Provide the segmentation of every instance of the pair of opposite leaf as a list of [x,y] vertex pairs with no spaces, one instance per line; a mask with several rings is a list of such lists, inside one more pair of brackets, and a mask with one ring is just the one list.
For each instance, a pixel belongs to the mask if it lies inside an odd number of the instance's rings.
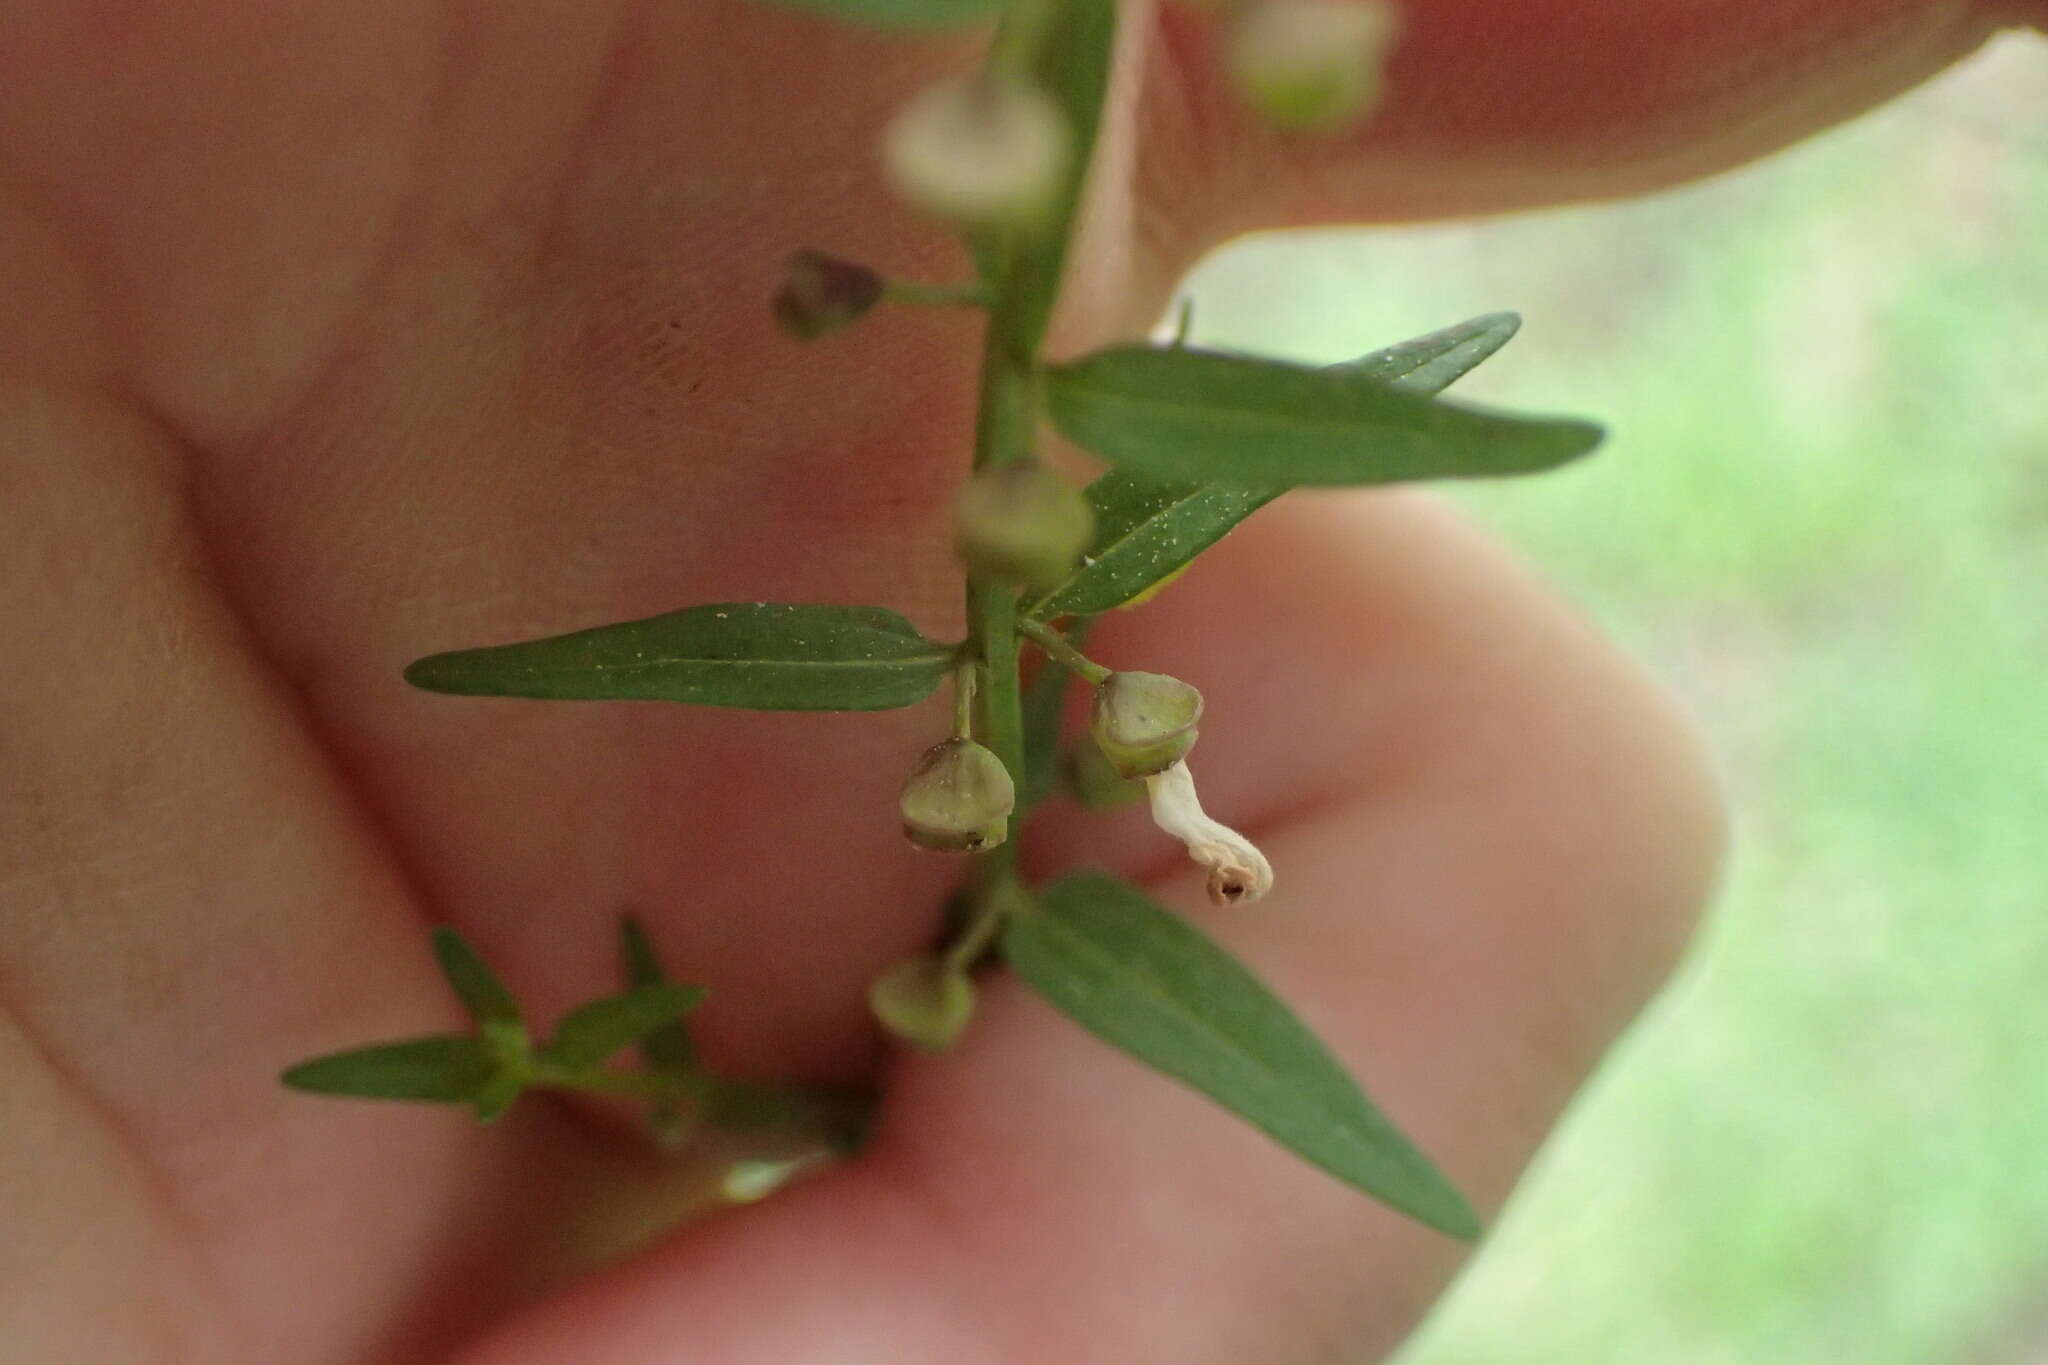
[[457,932],[444,926],[433,930],[433,949],[444,978],[472,1020],[473,1030],[460,1034],[435,1034],[336,1053],[299,1064],[282,1074],[286,1086],[315,1093],[371,1098],[469,1104],[483,1122],[500,1117],[522,1094],[534,1088],[587,1089],[609,1058],[636,1045],[650,1066],[682,1076],[691,1069],[692,1051],[680,1020],[703,999],[704,988],[665,981],[638,926],[629,919],[622,934],[627,989],[584,1004],[561,1018],[545,1041],[535,1041],[513,994]]
[[[1479,317],[1343,365],[1319,370],[1178,348],[1099,353],[1124,360],[1079,366],[1072,391],[1048,384],[1048,409],[1068,432],[1119,465],[1083,490],[1094,528],[1088,548],[1061,578],[1020,605],[1024,620],[1038,622],[1096,614],[1129,602],[1180,570],[1260,506],[1302,483],[1364,484],[1535,471],[1592,450],[1601,432],[1589,422],[1504,418],[1446,404],[1432,397],[1507,343],[1520,323],[1514,314]],[[957,662],[957,645],[927,638],[899,614],[883,607],[813,604],[715,603],[537,640],[430,655],[407,668],[406,680],[425,690],[465,695],[597,700],[662,700],[750,709],[856,711],[907,707],[932,694]],[[1180,368],[1189,364],[1242,381],[1213,391],[1188,383]],[[1280,405],[1281,393],[1315,398],[1300,410]]]

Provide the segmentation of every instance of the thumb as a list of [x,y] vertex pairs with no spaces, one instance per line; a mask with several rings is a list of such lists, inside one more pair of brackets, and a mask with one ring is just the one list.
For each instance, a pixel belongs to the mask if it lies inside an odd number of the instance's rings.
[[1231,95],[1223,57],[1227,19],[1186,4],[1161,5],[1152,32],[1141,97],[1145,133],[1136,181],[1168,267],[1184,267],[1223,239],[1260,229],[1342,221],[1394,221],[1497,212],[1548,203],[1622,196],[1700,177],[1757,157],[1837,123],[1904,91],[1972,51],[2001,26],[2048,23],[2045,0],[1640,0],[1394,0],[1402,18],[1378,112],[1354,129],[1331,138],[1288,134],[1267,127]]

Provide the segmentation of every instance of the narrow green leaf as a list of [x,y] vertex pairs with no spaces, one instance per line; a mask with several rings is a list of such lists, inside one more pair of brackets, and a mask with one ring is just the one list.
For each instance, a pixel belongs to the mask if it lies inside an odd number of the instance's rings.
[[433,951],[443,975],[465,1008],[479,1021],[493,1021],[517,1026],[520,1021],[520,1009],[511,993],[469,944],[452,927],[438,926],[432,932]]
[[1384,382],[1414,392],[1435,396],[1504,347],[1519,331],[1522,319],[1515,312],[1498,312],[1482,315],[1327,368],[1329,372]]
[[1066,581],[1029,603],[1024,614],[1038,619],[1098,613],[1120,606],[1179,571],[1246,517],[1285,490],[1281,488],[1258,489],[1166,479],[1128,469],[1114,469],[1092,483],[1084,492],[1096,519],[1094,544]]
[[497,1066],[483,1042],[473,1036],[435,1035],[340,1052],[302,1062],[281,1074],[282,1083],[293,1089],[324,1094],[383,1099],[454,1103],[474,1102],[492,1080]]
[[[621,922],[621,952],[626,984],[635,988],[666,985],[669,980],[663,971],[643,928],[635,917],[627,914]],[[679,1018],[652,1029],[641,1039],[640,1053],[649,1065],[657,1069],[680,1070],[688,1068],[694,1059],[694,1049],[683,1021]]]
[[1256,489],[1303,485],[1372,484],[1421,479],[1502,475],[1547,469],[1590,451],[1602,437],[1600,427],[1573,419],[1520,418],[1455,404],[1343,372],[1189,349],[1118,347],[1048,370],[1045,392],[1048,414],[1066,436],[1109,461],[1162,477],[1198,480]]
[[663,984],[638,987],[582,1005],[563,1017],[542,1054],[547,1063],[573,1070],[593,1065],[625,1047],[639,1042],[654,1030],[679,1018],[703,998],[703,987]]
[[1479,1223],[1460,1193],[1368,1100],[1315,1036],[1261,982],[1183,919],[1156,906],[1135,888],[1104,875],[1084,874],[1058,881],[1042,893],[1040,911],[1012,916],[1002,941],[1009,963],[1034,990],[1097,1036],[1231,1109],[1313,1164],[1441,1232],[1467,1239],[1477,1236]]
[[[1039,46],[1034,77],[1066,114],[1076,151],[1049,220],[1069,224],[1076,214],[1097,136],[1110,74],[1116,23],[1116,0],[1063,0],[1052,8],[1051,22]],[[990,318],[1013,355],[1036,356],[1058,296],[1071,233],[1056,231],[1037,234],[993,252],[985,247],[979,252],[981,268],[999,281],[1001,297]]]
[[807,11],[848,22],[873,26],[905,28],[955,26],[969,24],[991,17],[1007,7],[1011,0],[769,0],[775,5]]
[[[1165,581],[1214,544],[1249,515],[1284,491],[1162,479],[1127,469],[1113,469],[1085,490],[1096,521],[1095,542],[1068,578],[1027,605],[1024,614],[1039,619],[1102,612],[1124,604]],[[1521,326],[1518,314],[1503,312],[1481,316],[1371,353],[1329,371],[1433,396],[1503,347]]]
[[406,681],[426,690],[458,694],[599,700],[664,700],[706,705],[782,710],[873,710],[907,706],[931,694],[951,664],[952,649],[922,636],[903,617],[883,608],[755,603],[706,604],[662,615],[521,643],[432,655],[407,668]]

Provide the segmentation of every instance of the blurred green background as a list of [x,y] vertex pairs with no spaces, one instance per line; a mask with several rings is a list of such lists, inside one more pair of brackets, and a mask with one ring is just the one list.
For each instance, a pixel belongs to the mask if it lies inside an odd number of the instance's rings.
[[1686,970],[1612,1057],[1534,1169],[1487,1249],[1400,1364],[1977,1365],[2048,1361],[2048,42],[2011,36],[1908,99],[1754,168],[1646,201],[1415,230],[1299,234],[1241,242],[1206,265],[1193,282],[1196,340],[1322,362],[1500,307],[1525,313],[1521,337],[1456,390],[1467,398],[1607,420],[1612,441],[1581,467],[1457,493],[1684,693],[1714,739],[1738,806],[1740,844],[1725,893]]

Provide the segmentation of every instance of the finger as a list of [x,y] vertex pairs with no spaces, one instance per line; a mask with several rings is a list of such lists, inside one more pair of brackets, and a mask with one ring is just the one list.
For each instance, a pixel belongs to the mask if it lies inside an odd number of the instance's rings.
[[[526,23],[493,17],[469,39],[486,46],[445,119],[426,124],[402,234],[363,288],[351,338],[289,410],[196,453],[195,498],[223,582],[415,875],[423,898],[474,939],[539,1018],[617,986],[617,916],[640,913],[672,970],[713,989],[693,1025],[707,1053],[732,1070],[843,1078],[871,1069],[878,1054],[862,1001],[867,978],[929,937],[957,867],[907,848],[896,827],[894,793],[918,753],[943,733],[942,704],[882,715],[761,715],[647,704],[580,706],[424,695],[400,680],[408,661],[434,651],[540,636],[717,600],[884,603],[946,639],[959,635],[960,580],[945,548],[945,508],[971,443],[973,318],[888,310],[855,334],[807,352],[776,331],[765,301],[787,252],[811,240],[914,274],[952,270],[952,243],[935,227],[913,234],[866,166],[881,123],[936,63],[936,52],[768,7],[724,1],[644,7],[614,35],[599,78],[535,88],[524,73],[557,58]],[[810,82],[801,101],[783,97],[795,53]]]
[[0,1197],[11,1255],[0,1259],[0,1310],[13,1344],[46,1332],[54,1358],[121,1360],[195,1358],[319,1359],[316,1343],[362,1351],[424,1298],[417,1276],[468,1181],[503,1172],[517,1158],[436,1115],[315,1104],[276,1085],[281,1065],[314,1053],[458,1022],[421,949],[421,914],[341,778],[300,728],[293,700],[216,598],[178,494],[174,449],[146,420],[104,398],[12,392],[0,406],[0,503],[9,509],[9,533],[0,544],[0,646],[15,663],[0,681],[0,1114]]
[[1974,49],[2001,24],[2048,20],[2036,0],[1715,0],[1618,5],[1586,0],[1401,0],[1402,34],[1391,56],[1382,104],[1356,132],[1330,139],[1275,133],[1242,108],[1223,77],[1222,27],[1190,5],[1162,4],[1147,72],[1140,194],[1161,209],[1162,255],[1182,266],[1220,240],[1259,228],[1342,221],[1393,221],[1464,215],[1641,192],[1728,168],[1839,122],[1916,84]]
[[[1688,734],[1636,672],[1485,543],[1440,515],[1399,499],[1288,512],[1246,528],[1175,590],[1178,625],[1206,624],[1190,654],[1212,662],[1211,712],[1242,728],[1251,753],[1303,724],[1370,730],[1395,761],[1354,768],[1347,786],[1290,815],[1270,769],[1258,764],[1229,814],[1267,830],[1280,887],[1258,912],[1193,912],[1289,999],[1396,1118],[1486,1207],[1495,1206],[1579,1078],[1666,968],[1708,886],[1720,838],[1716,803]],[[876,1144],[858,1162],[776,1201],[691,1231],[507,1331],[466,1359],[470,1365],[633,1358],[757,1362],[1213,1362],[1321,1360],[1392,1341],[1457,1262],[1458,1249],[1307,1168],[1236,1119],[1105,1048],[1011,983],[996,981],[967,1043],[950,1056],[900,1065]],[[1241,593],[1291,606],[1212,629]],[[1176,871],[1161,894],[1188,906],[1193,880]],[[1281,654],[1305,637],[1317,641],[1298,674]]]

